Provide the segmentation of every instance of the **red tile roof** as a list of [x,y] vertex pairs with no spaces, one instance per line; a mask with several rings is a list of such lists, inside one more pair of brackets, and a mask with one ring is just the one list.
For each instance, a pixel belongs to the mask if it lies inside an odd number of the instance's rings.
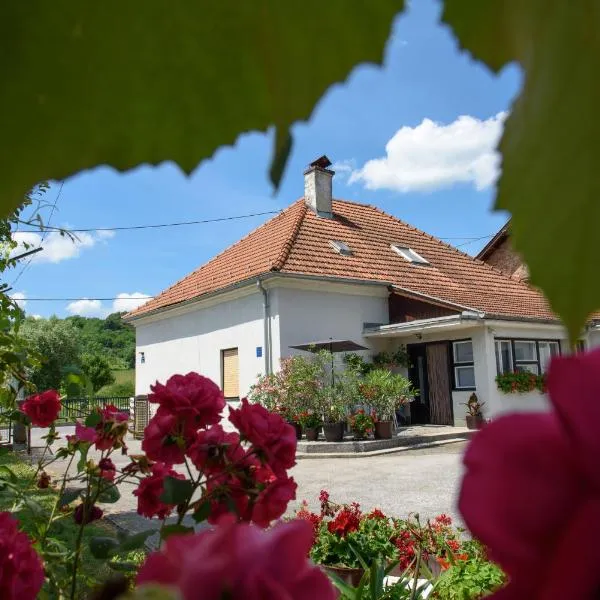
[[[128,315],[134,317],[183,302],[263,274],[275,272],[323,277],[334,277],[386,283],[494,315],[521,318],[556,319],[542,294],[526,284],[510,278],[486,264],[372,206],[337,200],[333,202],[334,219],[318,217],[300,199],[281,213],[151,300]],[[390,243],[412,248],[429,261],[430,265],[418,265],[407,261],[391,250]],[[342,240],[352,249],[352,256],[339,255],[330,245],[331,240]]]

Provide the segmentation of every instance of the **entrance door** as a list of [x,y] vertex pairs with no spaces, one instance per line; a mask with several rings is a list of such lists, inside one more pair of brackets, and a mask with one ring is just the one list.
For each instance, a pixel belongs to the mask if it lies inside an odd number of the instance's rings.
[[410,405],[411,424],[425,424],[430,422],[429,409],[429,387],[427,367],[427,353],[425,344],[415,344],[407,346],[409,361],[408,377],[414,388],[419,391],[418,395]]

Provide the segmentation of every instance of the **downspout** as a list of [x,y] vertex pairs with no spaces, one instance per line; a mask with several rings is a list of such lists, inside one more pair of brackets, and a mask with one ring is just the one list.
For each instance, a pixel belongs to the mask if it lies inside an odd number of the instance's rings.
[[263,298],[263,311],[264,333],[264,352],[265,374],[269,375],[272,371],[271,356],[271,337],[270,314],[270,305],[268,292],[263,285],[262,281],[259,279],[257,282],[258,289],[262,292]]

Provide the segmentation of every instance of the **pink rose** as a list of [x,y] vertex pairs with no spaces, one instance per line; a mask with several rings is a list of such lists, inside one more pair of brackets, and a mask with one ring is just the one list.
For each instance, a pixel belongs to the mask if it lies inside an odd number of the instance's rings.
[[183,600],[197,600],[201,584],[202,600],[220,600],[225,597],[231,600],[300,600],[334,600],[337,595],[327,576],[317,567],[311,564],[307,558],[312,542],[312,527],[307,523],[300,520],[278,525],[266,531],[244,524],[224,524],[211,531],[204,531],[195,535],[173,536],[168,539],[161,550],[150,555],[140,570],[137,579],[138,584],[153,583],[171,586],[177,589]]
[[193,443],[195,430],[189,421],[172,414],[160,407],[155,415],[149,422],[144,431],[144,437],[142,443],[142,449],[150,459],[170,464],[179,464],[185,462],[185,450]]
[[32,547],[30,540],[26,534],[18,531],[17,522],[8,512],[0,512],[0,599],[5,600],[35,600],[44,582],[44,574],[42,562],[39,556]]
[[41,427],[50,427],[58,417],[61,409],[61,403],[59,393],[55,390],[47,390],[46,392],[31,396],[22,404],[21,411],[27,415],[33,425]]
[[[78,441],[87,442],[93,443],[96,438],[96,432],[95,428],[91,427],[87,427],[83,425],[77,421],[75,426],[75,430],[74,441]],[[70,439],[73,436],[69,436]]]
[[296,499],[296,493],[297,485],[293,478],[280,478],[271,483],[259,494],[252,511],[252,521],[258,525],[265,528],[269,526],[271,522],[281,517],[285,512],[290,501]]
[[508,573],[510,582],[497,596],[506,599],[556,600],[564,598],[593,598],[600,587],[600,576],[597,570],[597,539],[600,534],[600,472],[597,465],[600,454],[600,436],[597,431],[600,420],[600,351],[552,360],[548,377],[548,388],[554,412],[547,414],[516,414],[497,419],[478,432],[467,449],[464,459],[466,469],[459,504],[464,520],[473,534],[489,547],[490,556]]
[[222,393],[218,386],[209,379],[191,371],[186,375],[175,375],[169,378],[165,385],[156,382],[151,388],[152,392],[148,397],[149,402],[158,403],[164,411],[183,418],[192,419],[196,429],[218,423],[221,418],[221,412],[225,406],[225,401]]
[[225,432],[222,426],[217,424],[206,430],[201,430],[197,432],[194,443],[187,449],[187,454],[190,458],[197,469],[205,473],[212,473],[220,471],[224,469],[225,465],[234,465],[244,459],[245,453],[240,444],[240,438],[238,434],[234,432]]
[[286,470],[295,465],[296,446],[297,442],[295,429],[284,421],[279,415],[270,412],[258,404],[251,404],[244,398],[240,409],[230,408],[230,421],[239,431],[242,439],[249,441],[258,453],[268,464],[277,476],[285,476]]
[[115,477],[116,473],[116,468],[113,462],[110,458],[104,458],[99,461],[98,466],[100,470],[100,477],[108,481],[113,481]]
[[169,466],[162,463],[156,463],[151,467],[152,473],[140,481],[138,488],[132,492],[138,499],[138,503],[137,512],[141,515],[151,518],[157,515],[159,519],[163,519],[171,513],[175,505],[169,505],[162,502],[160,498],[164,490],[164,480],[166,476],[179,479],[185,479],[185,477],[172,470]]

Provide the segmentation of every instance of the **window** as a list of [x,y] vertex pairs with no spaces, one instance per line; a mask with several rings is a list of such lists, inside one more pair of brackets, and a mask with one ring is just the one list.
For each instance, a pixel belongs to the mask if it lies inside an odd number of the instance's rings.
[[222,383],[222,387],[224,398],[232,400],[239,399],[239,367],[238,348],[232,348],[221,351]]
[[475,389],[475,376],[472,340],[463,340],[452,342],[453,350],[453,363],[454,389]]
[[422,264],[426,265],[431,264],[427,260],[420,255],[414,250],[408,247],[403,247],[392,243],[391,247],[396,253],[409,262],[417,264]]
[[349,256],[353,254],[352,250],[345,242],[338,240],[330,241],[330,245],[340,254]]
[[511,339],[503,340],[497,339],[495,342],[497,369],[498,374],[503,374],[513,372],[528,372],[536,374],[543,374],[548,368],[551,358],[560,354],[560,343],[555,340],[523,340]]

